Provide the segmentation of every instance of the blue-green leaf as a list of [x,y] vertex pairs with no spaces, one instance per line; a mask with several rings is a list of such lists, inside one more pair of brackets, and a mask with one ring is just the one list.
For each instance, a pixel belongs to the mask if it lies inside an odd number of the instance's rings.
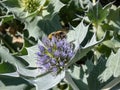
[[60,3],[60,0],[51,0],[50,5],[51,8],[51,4],[53,8],[54,7],[52,11],[53,13],[54,14],[59,12],[59,11],[65,4],[64,5],[61,1]]
[[110,3],[103,7],[102,6],[98,1],[95,5],[92,5],[92,3],[90,4],[88,13],[87,14],[88,17],[92,23],[96,26],[100,24],[103,20],[106,20],[104,19],[108,16],[110,7],[111,5],[111,3]]
[[5,62],[9,62],[11,64],[15,65],[17,63],[17,59],[12,56],[8,51],[8,49],[2,46],[0,46],[0,54],[1,60],[3,60]]
[[0,74],[0,75],[5,76],[15,77],[19,77],[19,73],[17,72],[10,72],[12,73],[8,73]]
[[110,48],[114,48],[112,49],[119,48],[120,47],[120,43],[119,39],[117,39],[113,37],[111,40],[107,40],[103,42],[103,44]]
[[90,73],[88,79],[87,77],[89,90],[101,90],[101,88],[102,88],[104,84],[99,81],[98,76],[104,71],[105,67],[106,59],[105,61],[104,57],[101,56],[99,59],[99,60],[98,64],[94,66],[92,71]]
[[10,85],[6,86],[1,80],[0,82],[0,89],[3,90],[24,90],[27,86],[25,84],[15,85]]
[[87,76],[85,72],[84,70],[83,72],[83,67],[84,69],[87,68],[82,66],[80,67],[74,65],[71,71],[69,72],[67,72],[66,77],[65,77],[67,81],[72,87],[74,90],[88,90],[87,79],[86,81]]
[[26,67],[37,67],[37,62],[36,64],[37,60],[37,53],[39,50],[38,46],[40,45],[44,46],[44,44],[39,40],[38,39],[38,43],[35,45],[31,47],[25,49],[27,49],[27,53],[29,54],[25,55],[19,56],[20,57],[28,63],[28,66]]
[[[38,68],[36,69],[31,70],[26,68],[27,67],[17,66],[16,66],[18,74],[24,77],[25,77],[30,78],[28,77],[33,78],[37,78],[35,77],[39,76],[43,74]],[[43,77],[44,77],[44,76],[43,75]],[[24,78],[24,79],[25,79],[26,78]]]
[[120,7],[118,7],[118,8],[114,5],[113,4],[110,10],[110,13],[107,18],[108,20],[107,24],[108,22],[110,26],[114,26],[113,27],[112,29],[118,32],[119,36],[120,34],[120,12],[119,14],[120,10]]
[[47,16],[43,18],[43,19],[38,22],[38,25],[44,33],[48,35],[49,34],[60,29],[62,29],[62,27],[60,23],[60,18],[58,14],[55,14],[51,16],[48,15],[48,18]]
[[65,76],[65,72],[64,71],[62,72],[56,76],[55,76],[51,73],[45,75],[34,79],[29,80],[31,79],[25,79],[34,85],[36,86],[36,90],[47,90],[58,84]]
[[[49,73],[45,74],[41,73],[39,69],[38,68],[36,69],[30,70],[32,69],[27,69],[26,66],[25,66],[21,63],[17,60],[19,59],[14,58],[12,55],[11,56],[9,52],[4,49],[3,48],[1,45],[0,50],[0,56],[2,59],[3,60],[8,62],[12,64],[16,67],[17,71],[18,72],[10,73],[5,73],[0,75],[15,77],[20,77],[32,84],[35,85],[36,89],[37,90],[44,90],[49,89],[58,84],[65,76],[65,71],[63,71],[57,75],[53,75],[53,73]],[[34,48],[38,46],[36,46],[33,47],[29,49],[28,50],[30,53],[31,51],[31,49],[38,50],[38,49]],[[43,44],[42,43],[42,42],[39,41],[39,43]],[[32,52],[34,55],[35,53]],[[30,62],[29,60],[28,63]],[[33,56],[32,54],[31,56]],[[28,59],[27,57],[26,59]]]
[[72,78],[67,71],[66,76],[67,77],[65,77],[67,81],[72,87],[74,90],[80,90],[76,84],[72,79]]
[[68,42],[73,42],[75,45],[75,50],[77,50],[82,42],[85,38],[87,34],[88,30],[88,27],[90,26],[86,26],[83,24],[83,20],[78,26],[74,28],[73,26],[73,30],[70,30],[67,35],[67,38]]
[[118,77],[120,74],[120,64],[119,66],[120,62],[120,48],[116,54],[115,54],[112,52],[107,61],[106,65],[106,69],[105,70],[99,77],[102,81],[107,81],[111,76],[116,77]]
[[21,18],[22,18],[26,17],[27,13],[25,11],[24,13],[21,7],[20,8],[19,0],[13,0],[15,1],[11,0],[4,0],[2,3],[4,7],[6,7],[8,10],[8,12],[12,12],[16,17],[20,19]]
[[27,19],[27,21],[25,23],[25,29],[27,29],[29,33],[29,37],[34,37],[37,41],[38,38],[42,37],[43,33],[44,34],[40,27],[39,28],[38,24],[41,19],[41,17],[37,16],[39,17],[35,17],[33,21],[32,19],[32,21]]
[[19,2],[18,0],[13,0],[15,1],[11,0],[4,0],[2,1],[3,5],[6,5],[4,6],[10,9],[10,10],[16,8],[16,7],[20,7]]
[[[116,78],[111,81],[106,85],[101,89],[103,90],[119,90],[120,88],[120,83],[119,85],[120,81],[120,76]],[[118,85],[117,86],[117,84],[118,84]]]
[[106,33],[105,34],[101,40],[97,41],[96,39],[96,35],[95,33],[88,44],[87,44],[83,47],[78,47],[78,48],[75,55],[71,61],[69,62],[67,66],[69,66],[74,63],[81,59],[83,57],[96,45],[100,43],[105,39]]
[[36,53],[37,53],[39,49],[38,48],[38,43],[37,45],[27,48],[28,55],[19,56],[29,64],[28,67],[37,67],[37,63],[36,65],[37,59],[36,61],[37,57]]
[[75,33],[75,37],[74,35],[75,41],[76,42],[74,42],[76,46],[77,49],[78,47],[82,42],[85,38],[87,34],[89,25],[87,26],[86,27],[83,23],[83,20],[75,29],[74,27]]
[[49,34],[54,31],[56,31],[62,28],[59,21],[60,19],[58,15],[57,14],[53,16],[48,18],[49,17],[40,18],[42,17],[36,16],[33,20],[29,20],[29,17],[25,23],[25,29],[27,29],[29,33],[29,37],[34,37],[35,39],[36,40],[40,38],[46,34],[48,35]]

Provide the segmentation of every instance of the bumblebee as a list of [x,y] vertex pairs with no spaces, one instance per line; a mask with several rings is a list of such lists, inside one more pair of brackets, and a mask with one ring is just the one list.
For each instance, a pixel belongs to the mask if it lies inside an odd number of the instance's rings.
[[[68,38],[67,37],[68,30],[64,29],[54,32],[50,33],[48,36],[49,40],[52,40],[53,35],[58,41],[64,39]],[[73,44],[74,40],[69,43],[71,43],[71,47],[73,47],[74,49],[75,45]]]
[[48,38],[51,40],[53,36],[57,38],[57,40],[63,39],[67,37],[66,33],[67,35],[67,30],[59,30],[55,32],[52,32],[52,33],[48,35]]

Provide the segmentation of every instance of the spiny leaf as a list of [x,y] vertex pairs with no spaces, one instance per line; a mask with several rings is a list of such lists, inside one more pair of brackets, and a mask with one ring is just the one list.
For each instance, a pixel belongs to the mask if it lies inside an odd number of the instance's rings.
[[5,76],[15,77],[19,77],[19,73],[17,72],[10,72],[12,73],[8,73],[0,74],[0,75]]
[[2,4],[6,6],[5,7],[9,8],[11,11],[11,9],[16,7],[20,7],[19,2],[18,0],[13,0],[15,1],[11,0],[5,0],[1,3],[4,3]]
[[43,19],[38,22],[38,25],[44,33],[48,35],[49,34],[60,29],[62,29],[62,27],[60,23],[60,16],[59,18],[58,14],[54,14],[53,16],[49,16],[48,14],[48,17],[44,17]]
[[39,50],[38,46],[41,45],[43,45],[44,46],[42,42],[40,40],[37,42],[39,43],[31,47],[27,48],[28,55],[19,56],[23,59],[29,64],[28,67],[37,67],[37,62],[36,64],[37,60],[37,53]]
[[110,48],[114,48],[112,49],[116,48],[119,48],[120,47],[120,43],[119,39],[113,38],[110,40],[104,41],[103,44]]
[[111,3],[110,3],[104,7],[102,7],[102,5],[98,2],[94,5],[90,4],[88,13],[87,14],[88,17],[92,23],[96,26],[100,24],[103,20],[106,20],[104,19],[108,16],[110,7],[111,5]]
[[55,14],[59,12],[59,10],[65,5],[61,2],[60,1],[60,0],[51,0],[49,8],[50,6],[50,8],[52,7],[54,8],[50,10],[54,13],[52,14]]
[[[11,53],[9,53],[2,48],[2,45],[0,48],[0,56],[2,59],[3,60],[9,61],[8,62],[13,64],[17,69],[17,73],[10,73],[0,74],[6,76],[18,77],[20,74],[20,78],[21,76],[22,78],[30,83],[31,83],[36,86],[36,90],[44,90],[49,89],[56,85],[57,84],[63,79],[65,75],[65,71],[64,71],[59,74],[55,76],[51,73],[47,73],[46,75],[42,75],[40,71],[37,69],[33,69],[35,70],[28,69],[20,63],[19,62],[19,61],[12,56],[9,54]],[[32,47],[32,49],[36,50],[37,50],[39,49],[35,49],[35,47]],[[30,50],[29,48],[29,53],[31,50],[31,49]],[[29,60],[28,62],[30,62]]]
[[[13,77],[16,77],[14,75],[16,75],[17,78],[18,74],[25,76],[34,77],[35,77],[41,74],[42,73],[38,72],[38,69],[33,70],[27,69],[26,68],[23,63],[22,63],[17,59],[15,58],[11,55],[9,54],[11,53],[7,52],[1,45],[0,50],[0,56],[3,61],[6,62],[10,63],[16,67],[17,71],[17,73],[13,75]],[[12,76],[12,75],[13,73],[14,72],[10,73],[6,72],[0,75],[3,75]],[[35,58],[34,57],[34,62],[36,62]],[[35,54],[31,55],[32,56]],[[29,62],[31,62],[30,60]],[[35,65],[36,65],[36,64],[35,63]],[[33,73],[34,73],[34,74],[33,75]]]
[[67,71],[66,76],[67,77],[65,77],[68,82],[72,87],[74,90],[80,90],[76,84],[72,79],[72,78]]
[[[26,21],[24,20],[28,17],[31,17],[32,18],[36,16],[40,13],[41,13],[41,7],[43,7],[44,3],[45,5],[46,0],[42,0],[40,3],[36,3],[41,6],[37,8],[39,9],[35,8],[37,9],[32,12],[29,12],[27,9],[26,11],[23,9],[27,7],[23,5],[22,7],[21,5],[22,3],[26,5],[28,5],[26,3],[21,1],[22,0],[13,0],[15,1],[11,0],[6,0],[2,2],[2,5],[8,9],[8,12],[12,13],[10,12],[12,12],[15,17],[16,18],[21,20],[22,21]],[[27,1],[25,2],[28,2],[30,4],[29,0]],[[32,4],[34,2],[33,0]],[[34,8],[29,8],[32,9]]]
[[27,80],[25,79],[35,78],[39,76],[42,76],[43,74],[43,78],[44,77],[43,73],[39,70],[39,68],[36,69],[36,68],[32,70],[25,67],[20,66],[16,66],[18,74],[22,77],[26,77],[23,79]]
[[[102,88],[102,90],[111,90],[109,89],[114,90],[118,90],[120,87],[119,88],[120,84],[119,86],[120,80],[120,76],[114,79]],[[118,84],[118,85],[117,86],[117,84]]]
[[0,81],[0,89],[3,90],[24,90],[27,86],[25,84],[17,85],[7,85],[9,86],[3,85],[5,84]]
[[[88,87],[86,78],[87,76],[83,70],[83,68],[87,68],[82,66],[80,67],[74,65],[71,71],[69,72],[67,72],[66,78],[68,82],[73,88],[74,90],[78,90],[76,89],[81,90],[88,90]],[[70,74],[70,75],[69,76],[69,74]]]
[[87,34],[89,25],[87,26],[86,27],[83,23],[83,20],[75,29],[74,27],[75,33],[75,42],[74,42],[77,48],[79,45],[80,45],[86,36]]
[[11,77],[6,77],[8,76],[4,77],[1,76],[0,79],[0,89],[3,90],[25,90],[27,88],[27,84],[30,88],[30,86],[27,82],[20,78],[17,78],[13,77],[15,78]]
[[59,74],[60,75],[54,76],[54,75],[50,73],[45,75],[41,77],[36,78],[32,80],[33,79],[29,80],[31,79],[25,79],[34,85],[36,86],[36,90],[46,90],[51,88],[59,83],[65,76],[65,72],[64,71]]
[[117,7],[113,5],[110,10],[110,13],[107,18],[108,20],[109,25],[115,27],[113,29],[119,33],[120,36],[120,7],[117,8]]
[[8,51],[8,49],[2,46],[0,46],[0,55],[1,59],[5,62],[8,62],[14,65],[17,63],[17,59],[12,56]]
[[80,47],[80,45],[76,51],[75,50],[76,53],[72,60],[69,62],[67,66],[69,66],[74,63],[81,59],[83,57],[96,45],[100,43],[105,39],[106,33],[105,34],[101,40],[97,41],[96,39],[96,35],[95,33],[88,44],[87,43],[84,47]]
[[36,61],[37,57],[36,54],[38,51],[38,45],[35,45],[35,46],[28,48],[27,47],[28,55],[20,56],[22,58],[29,64],[28,67],[36,67],[37,63],[36,65]]
[[90,26],[86,26],[83,24],[83,20],[78,26],[74,28],[73,26],[73,30],[69,30],[69,32],[67,34],[67,38],[68,42],[73,42],[75,45],[75,49],[77,49],[86,36],[88,31],[88,27]]
[[29,33],[29,37],[34,37],[37,41],[38,38],[42,37],[43,33],[44,34],[40,27],[39,28],[38,23],[41,19],[41,17],[34,17],[36,18],[32,21],[28,20],[25,22],[25,29],[27,29]]
[[97,65],[93,67],[93,69],[89,75],[88,80],[87,78],[88,82],[89,90],[101,90],[101,87],[105,84],[100,83],[100,82],[98,78],[99,74],[100,74],[104,71],[105,67],[105,65],[106,59],[105,61],[104,57],[101,56]]
[[25,21],[25,29],[27,29],[29,33],[29,37],[34,37],[35,39],[36,40],[40,38],[46,34],[50,34],[51,32],[56,31],[62,28],[61,27],[59,20],[60,19],[58,15],[57,14],[53,16],[48,18],[46,17],[45,16],[42,20],[42,18],[38,16],[36,16],[32,21],[28,19],[26,23]]
[[18,0],[13,0],[15,1],[11,0],[6,0],[2,2],[3,6],[7,8],[8,10],[8,12],[12,12],[17,18],[18,20],[18,18],[22,18],[26,16],[28,14],[24,12],[23,11],[21,7],[20,9],[20,5]]
[[107,61],[106,66],[106,68],[104,72],[99,76],[100,80],[105,81],[107,81],[111,76],[116,77],[118,77],[120,74],[120,64],[119,66],[120,62],[120,48],[116,54],[113,53],[113,51]]

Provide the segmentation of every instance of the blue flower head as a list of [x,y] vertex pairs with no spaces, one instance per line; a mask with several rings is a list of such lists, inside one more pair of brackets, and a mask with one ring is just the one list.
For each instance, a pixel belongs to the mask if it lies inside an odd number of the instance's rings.
[[71,61],[69,60],[74,56],[73,45],[72,43],[68,43],[66,39],[65,38],[63,39],[59,39],[59,40],[54,37],[50,40],[46,37],[47,38],[42,39],[42,41],[44,45],[45,46],[40,45],[38,46],[39,50],[39,52],[37,52],[37,62],[42,71],[45,72],[49,71],[54,73],[57,74],[61,72],[61,69],[62,71],[65,67],[65,65],[69,62],[67,61]]

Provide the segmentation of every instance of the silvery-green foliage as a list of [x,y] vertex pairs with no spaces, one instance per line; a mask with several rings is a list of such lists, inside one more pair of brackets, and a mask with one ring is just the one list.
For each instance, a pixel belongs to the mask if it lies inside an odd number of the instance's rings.
[[114,77],[118,77],[120,74],[119,70],[120,66],[119,65],[120,61],[120,57],[119,56],[120,50],[118,50],[116,54],[113,53],[113,51],[108,59],[107,63],[106,64],[106,68],[104,72],[100,75],[100,79],[103,81],[107,81],[113,74]]
[[[39,50],[38,45],[44,45],[42,41],[39,40],[37,45],[33,46],[29,48],[27,48],[28,55],[20,56],[20,58],[16,58],[11,55],[9,55],[11,54],[7,51],[1,46],[0,51],[1,51],[0,55],[1,55],[2,60],[6,61],[12,64],[16,67],[16,71],[19,76],[20,77],[21,77],[25,80],[34,85],[35,85],[37,90],[41,89],[45,90],[43,89],[48,89],[60,82],[67,74],[65,74],[65,71],[61,71],[57,76],[55,76],[51,73],[46,73],[44,76],[44,73],[40,72],[40,70],[36,67],[38,67],[36,63],[37,62],[36,58],[37,60],[37,56],[36,54],[38,51]],[[87,44],[85,48],[82,48],[78,46],[82,41],[79,40],[79,37],[78,37],[73,40],[77,42],[77,45],[75,42],[75,55],[72,60],[69,61],[66,66],[67,67],[73,64],[84,56],[90,51],[92,47],[100,42],[101,41],[97,42],[95,39],[94,41],[95,37],[93,34],[92,40],[91,38],[92,42],[91,41]],[[19,60],[23,61],[24,59],[28,64],[28,66],[24,66],[24,63],[20,62]],[[37,69],[30,70],[32,69],[27,68],[29,67],[34,68],[34,67]],[[84,37],[81,37],[82,40],[84,40]],[[88,29],[89,28],[85,28],[87,32]],[[12,74],[5,74],[9,76]],[[80,24],[80,29],[81,27],[81,25],[82,21]],[[76,33],[77,30],[74,30],[75,33]],[[75,34],[77,36],[79,36],[79,34]],[[45,88],[44,85],[45,85],[47,84],[47,85]],[[5,55],[6,55],[8,56],[6,57]],[[44,79],[44,84],[43,82]],[[7,53],[5,54],[3,53]],[[83,26],[82,27],[83,29]],[[79,55],[80,54],[82,55]],[[21,58],[23,59],[20,59]],[[67,68],[66,69],[67,71]]]
[[[58,89],[67,90],[92,90],[111,89],[111,90],[120,88],[118,83],[120,82],[120,65],[119,67],[120,60],[119,56],[120,52],[120,32],[119,34],[120,26],[120,6],[113,5],[114,2],[111,2],[106,5],[98,1],[96,2],[88,0],[37,0],[39,1],[33,0],[1,0],[0,3],[0,89],[3,90],[46,90],[50,89],[54,90]],[[51,33],[65,28],[69,29],[67,33],[67,38],[58,40],[54,37],[51,41],[46,37]],[[19,36],[23,38],[22,47],[15,51],[14,48],[16,45],[12,44],[12,39],[15,36]],[[16,26],[18,21],[24,25],[20,25],[23,31],[16,30],[15,34],[11,34],[11,26]],[[16,20],[15,24],[13,25],[14,20]],[[47,38],[46,41],[42,39]],[[25,6],[25,1],[27,3]],[[19,42],[17,47],[19,47]]]
[[26,85],[23,84],[15,86],[16,85],[10,85],[6,86],[1,80],[0,82],[0,86],[1,90],[6,90],[10,89],[15,90],[15,89],[20,90],[22,90],[26,88]]

